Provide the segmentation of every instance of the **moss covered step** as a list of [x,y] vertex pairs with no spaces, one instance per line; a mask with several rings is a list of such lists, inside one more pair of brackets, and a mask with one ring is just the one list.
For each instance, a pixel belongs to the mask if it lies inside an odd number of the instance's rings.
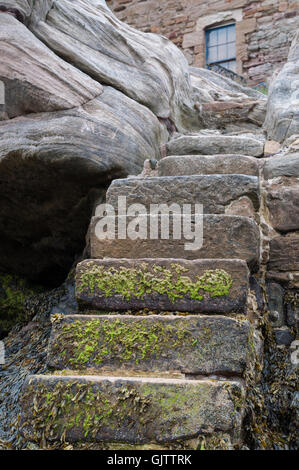
[[257,176],[259,175],[259,168],[257,159],[254,157],[233,154],[223,155],[189,155],[171,156],[163,158],[158,162],[158,175],[162,176],[204,175],[215,174],[239,174]]
[[216,214],[224,214],[233,202],[236,204],[240,199],[245,200],[251,209],[252,213],[259,208],[259,187],[258,178],[254,176],[248,176],[240,174],[231,174],[229,175],[205,175],[183,176],[150,177],[144,178],[130,178],[114,180],[108,189],[106,199],[108,204],[111,204],[117,211],[118,207],[119,196],[126,197],[127,206],[134,204],[142,204],[146,212],[149,213],[156,209],[153,205],[167,204],[173,207],[176,212],[181,212],[183,208],[183,204],[193,204],[192,210],[194,213],[194,204],[203,204],[203,213]]
[[246,313],[248,285],[248,270],[245,262],[241,260],[195,260],[191,261],[179,259],[106,259],[104,260],[85,260],[77,265],[76,276],[76,296],[81,309],[90,308],[106,311],[118,311],[147,309],[162,311],[176,311],[196,313]]
[[[111,216],[92,218],[90,230],[90,238],[91,258],[180,258],[192,260],[199,259],[241,259],[246,260],[249,266],[253,271],[258,268],[259,260],[260,234],[258,226],[253,219],[247,217],[230,215],[214,215],[204,214],[201,221],[192,216],[190,225],[190,217],[183,216],[183,224],[190,233],[185,237],[183,232],[181,238],[173,229],[174,225],[172,216],[169,222],[158,216],[141,215],[137,218],[124,216],[115,217]],[[169,238],[166,233],[161,239],[161,218],[169,231]],[[153,226],[159,228],[158,239],[151,238],[151,230]],[[144,231],[144,238],[137,238],[141,234],[135,236],[135,232]],[[109,235],[101,231],[104,224],[104,230],[108,227]],[[179,225],[175,224],[176,230]]]
[[104,315],[100,316],[68,315],[54,322],[48,350],[48,365],[54,369],[76,369],[80,370],[90,368],[96,371],[103,369],[116,370],[120,369],[149,372],[162,371],[179,371],[186,374],[199,374],[242,375],[246,366],[250,347],[250,329],[249,322],[221,316],[190,316],[186,317],[153,315],[149,317],[122,315],[108,317]]
[[43,435],[47,440],[57,440],[64,439],[68,442],[86,441],[97,442],[119,442],[137,444],[151,442],[160,443],[191,438],[201,434],[211,435],[215,431],[228,432],[238,436],[244,411],[244,390],[238,381],[205,381],[153,378],[128,378],[89,376],[38,376],[29,376],[24,386],[21,407],[22,412],[21,421],[23,436],[29,441],[39,442]]

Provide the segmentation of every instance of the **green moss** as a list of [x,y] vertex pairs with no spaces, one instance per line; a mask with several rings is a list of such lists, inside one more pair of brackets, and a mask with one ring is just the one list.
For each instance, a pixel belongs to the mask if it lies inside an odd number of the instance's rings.
[[0,276],[0,309],[1,313],[0,322],[0,330],[7,332],[16,324],[28,320],[25,307],[25,301],[36,293],[35,289],[31,286],[23,279],[18,276],[10,274],[2,274]]
[[206,270],[202,276],[197,276],[193,282],[186,274],[189,270],[178,264],[171,264],[171,269],[162,266],[154,265],[151,270],[146,262],[139,269],[122,267],[116,268],[106,268],[102,266],[95,265],[81,275],[79,290],[82,292],[86,287],[92,295],[97,290],[103,293],[105,297],[110,297],[116,294],[122,295],[124,299],[129,300],[133,297],[143,299],[145,294],[156,293],[162,295],[167,295],[170,300],[174,303],[176,299],[182,298],[187,295],[193,300],[202,301],[204,292],[209,293],[211,298],[228,295],[233,282],[231,276],[225,271],[221,269],[210,270]]
[[[184,351],[192,349],[197,345],[198,339],[177,323],[173,325],[157,322],[149,323],[146,319],[141,321],[131,323],[118,319],[112,320],[105,320],[93,319],[89,321],[82,321],[78,320],[69,324],[63,325],[57,341],[54,353],[59,354],[64,345],[72,344],[70,363],[77,366],[83,365],[88,363],[92,360],[95,365],[101,364],[105,360],[119,359],[124,362],[134,360],[137,365],[140,361],[149,359],[152,357],[159,357],[165,347],[175,349],[184,347]],[[205,333],[209,333],[203,331],[203,338],[205,338]]]
[[[128,408],[138,415],[144,414],[150,404],[149,400],[139,395],[138,391],[133,387],[122,387],[119,394],[115,400],[108,400],[106,395],[99,390],[95,389],[90,385],[74,381],[69,383],[57,383],[50,392],[45,385],[38,384],[34,387],[34,391],[30,389],[24,396],[24,400],[29,399],[32,394],[34,395],[31,425],[33,424],[36,434],[30,437],[37,443],[45,434],[51,439],[59,438],[60,441],[64,441],[67,431],[77,429],[83,430],[83,436],[89,440],[95,437],[100,426],[106,426],[106,425],[118,427],[118,423],[128,418]],[[29,423],[25,422],[21,425],[24,429]]]

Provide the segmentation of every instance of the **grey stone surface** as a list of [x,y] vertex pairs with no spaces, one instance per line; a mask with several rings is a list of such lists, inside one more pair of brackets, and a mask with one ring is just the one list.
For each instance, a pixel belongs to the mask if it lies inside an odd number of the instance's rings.
[[[106,199],[107,203],[117,208],[118,200],[118,196],[125,196],[127,205],[136,204],[143,204],[149,214],[151,204],[179,204],[178,210],[183,212],[183,204],[203,204],[203,213],[218,214],[225,213],[225,209],[231,202],[236,200],[243,196],[247,196],[253,203],[256,210],[258,210],[259,204],[259,186],[257,177],[240,175],[206,175],[202,176],[178,176],[122,179],[113,181],[107,192]],[[194,213],[194,207],[192,209]]]
[[275,329],[274,336],[275,334],[275,340],[278,345],[290,346],[290,345],[292,342],[296,337],[296,335],[292,333],[288,327],[282,327],[284,328]]
[[74,0],[70,2],[66,0],[44,3],[40,1],[34,4],[29,26],[33,33],[58,55],[98,81],[114,87],[150,109],[158,116],[165,119],[169,118],[181,130],[198,125],[198,114],[195,110],[187,60],[175,45],[166,38],[156,35],[135,30],[116,18],[103,0]]
[[[8,9],[13,9],[20,13],[22,18],[22,21],[26,20],[31,14],[34,0],[1,0],[1,6],[2,6]],[[48,2],[52,0],[47,0],[43,3],[50,3]]]
[[239,154],[257,157],[262,156],[264,147],[263,142],[255,138],[246,136],[208,135],[187,135],[175,138],[166,144],[167,155],[193,155],[200,154],[204,155],[227,154]]
[[286,321],[287,325],[291,327],[296,326],[299,321],[299,310],[298,306],[297,308],[290,304],[287,304],[286,307]]
[[[252,270],[257,268],[259,261],[259,241],[260,235],[258,226],[253,220],[247,217],[228,215],[213,215],[203,214],[203,223],[195,221],[193,216],[189,225],[189,219],[185,220],[186,226],[191,226],[194,235],[193,240],[187,240],[184,235],[179,239],[173,239],[173,218],[170,217],[169,239],[159,239],[150,238],[150,223],[160,228],[161,217],[140,215],[137,221],[135,217],[120,216],[116,221],[126,227],[131,221],[133,225],[133,232],[140,230],[134,224],[140,222],[141,227],[147,227],[146,239],[139,238],[135,239],[128,238],[120,240],[117,229],[115,233],[115,239],[99,239],[97,235],[99,231],[97,227],[98,223],[114,223],[109,216],[102,222],[100,217],[93,217],[90,226],[90,246],[92,258],[102,258],[106,257],[121,258],[169,258],[202,259],[210,258],[221,259],[245,259]],[[191,250],[186,250],[186,245],[194,242]],[[203,232],[203,243],[200,248],[199,240]]]
[[91,308],[106,311],[116,311],[148,309],[160,311],[179,311],[197,313],[220,313],[237,312],[246,313],[248,284],[248,270],[245,262],[240,260],[208,260],[158,259],[120,259],[86,260],[77,265],[76,274],[76,295],[79,305],[82,309]]
[[268,309],[269,308],[271,320],[274,326],[278,327],[284,325],[284,306],[283,301],[284,295],[284,291],[283,287],[279,284],[272,282],[268,282],[267,285]]
[[15,18],[7,14],[0,14],[0,53],[1,57],[0,68],[0,80],[5,84],[5,111],[8,117],[11,118],[29,113],[48,112],[73,108],[84,104],[102,93],[103,87],[87,75],[61,59],[50,50],[21,23]]
[[165,137],[164,132],[158,120],[151,111],[110,87],[106,87],[101,96],[81,107],[70,110],[48,113],[35,114],[0,122],[0,266],[4,269],[45,281],[50,277],[58,284],[65,276],[73,263],[75,255],[81,253],[84,247],[86,233],[95,201],[101,201],[112,178],[139,173],[147,156],[154,157]]
[[[26,381],[22,405],[23,434],[27,440],[38,441],[44,428],[58,441],[63,435],[68,442],[86,441],[101,442],[115,441],[133,443],[166,442],[190,438],[200,433],[209,434],[215,431],[239,432],[244,409],[242,405],[244,400],[244,390],[237,381],[205,381],[168,379],[67,376],[63,377],[47,376],[31,376]],[[56,415],[51,412],[55,405],[60,411]],[[38,409],[40,413],[34,413],[34,408]],[[82,396],[81,400],[73,398]],[[64,393],[67,387],[69,394]],[[45,426],[45,421],[50,416]]]
[[264,166],[263,172],[266,179],[270,179],[281,176],[286,176],[293,177],[291,176],[299,177],[299,153],[291,153],[281,156],[267,159]]
[[175,176],[209,174],[240,174],[258,176],[259,172],[258,167],[258,161],[253,157],[248,157],[250,156],[223,154],[225,155],[211,155],[207,156],[203,155],[193,155],[169,156],[161,159],[158,163],[158,172],[159,176]]
[[[248,358],[250,330],[248,321],[241,321],[221,316],[197,316],[187,317],[154,315],[145,317],[125,315],[103,316],[68,315],[53,323],[52,332],[48,352],[48,365],[54,369],[83,369],[87,371],[91,368],[101,374],[114,370],[123,371],[127,374],[131,371],[147,371],[152,373],[166,371],[179,371],[186,374],[197,374],[242,375],[245,369]],[[81,352],[90,345],[90,352],[83,358]]]
[[297,33],[293,41],[289,54],[288,61],[284,66],[276,78],[271,84],[269,90],[266,119],[264,126],[269,139],[275,140],[279,142],[283,142],[293,134],[298,134],[299,130],[298,92],[299,88],[298,74],[299,70],[299,33]]
[[270,255],[268,265],[268,269],[274,271],[299,271],[299,237],[297,235],[290,237],[277,237],[270,241]]
[[277,231],[284,232],[299,230],[299,183],[288,186],[284,186],[280,184],[276,184],[267,189],[267,206],[269,211],[271,224]]

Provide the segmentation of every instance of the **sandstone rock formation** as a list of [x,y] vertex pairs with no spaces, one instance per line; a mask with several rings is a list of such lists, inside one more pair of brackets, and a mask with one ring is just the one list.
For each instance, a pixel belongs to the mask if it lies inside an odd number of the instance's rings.
[[283,142],[289,137],[299,132],[299,82],[298,78],[299,68],[299,34],[298,32],[292,44],[287,62],[271,85],[269,90],[269,94],[266,119],[264,127],[268,134],[268,138],[279,142]]
[[[104,0],[0,0],[1,50],[0,79],[6,91],[5,104],[0,104],[0,267],[47,284],[60,283],[75,260],[77,265],[62,286],[37,297],[21,285],[20,296],[26,296],[30,323],[4,339],[8,362],[0,369],[0,405],[0,446],[21,448],[146,449],[282,449],[299,447],[296,432],[296,392],[299,266],[298,205],[298,159],[295,134],[282,143],[266,141],[261,127],[265,114],[266,98],[210,71],[189,69],[183,56],[164,38],[140,33],[119,22],[109,11]],[[11,303],[11,278],[0,275],[0,302],[9,316],[19,312],[19,301]],[[120,197],[126,197],[132,212],[117,219],[102,212],[104,198],[114,209]],[[178,203],[172,214],[157,215],[152,205]],[[280,121],[280,108],[273,93],[268,108]],[[113,236],[98,232],[111,221]],[[196,207],[174,222],[191,205]],[[288,129],[294,133],[294,118]],[[139,174],[145,159],[145,172]]]
[[[112,179],[139,173],[145,159],[160,159],[160,149],[174,131],[189,132],[219,121],[215,108],[215,99],[225,110],[225,121],[254,127],[262,122],[265,105],[264,96],[209,71],[190,69],[182,53],[167,39],[153,34],[146,34],[133,29],[118,20],[110,11],[103,0],[36,0],[2,0],[0,4],[0,80],[5,88],[5,104],[0,107],[0,234],[0,267],[43,282],[60,282],[66,274],[76,256],[82,252],[89,219],[95,202],[101,201]],[[231,151],[259,155],[262,151],[262,142],[232,137]],[[215,140],[215,152],[220,153],[222,148]]]

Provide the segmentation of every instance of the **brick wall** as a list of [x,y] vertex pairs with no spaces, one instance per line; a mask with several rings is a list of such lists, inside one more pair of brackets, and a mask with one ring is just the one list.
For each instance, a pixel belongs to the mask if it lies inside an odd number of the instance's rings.
[[121,20],[142,31],[161,34],[172,40],[176,45],[182,49],[190,64],[201,67],[205,67],[205,36],[204,31],[206,27],[224,23],[233,19],[236,23],[237,58],[237,72],[245,76],[249,84],[256,84],[262,81],[269,81],[274,71],[280,68],[286,60],[291,40],[295,32],[299,28],[298,0],[267,0],[261,1],[223,0],[108,0],[107,4]]

